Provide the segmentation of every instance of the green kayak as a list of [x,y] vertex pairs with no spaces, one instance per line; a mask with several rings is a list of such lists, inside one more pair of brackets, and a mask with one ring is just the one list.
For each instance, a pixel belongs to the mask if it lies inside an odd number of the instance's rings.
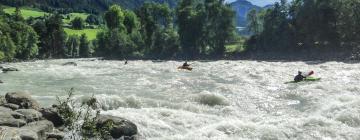
[[[309,77],[306,78],[302,81],[301,82],[306,82],[319,81],[321,80],[321,78]],[[294,83],[300,83],[300,82],[290,81],[289,82],[285,82],[285,84]]]

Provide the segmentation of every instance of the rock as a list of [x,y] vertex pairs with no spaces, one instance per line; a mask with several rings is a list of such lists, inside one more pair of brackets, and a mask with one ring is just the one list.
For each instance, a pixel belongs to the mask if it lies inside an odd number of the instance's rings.
[[42,118],[42,114],[39,112],[33,109],[20,109],[15,111],[23,115],[24,115],[27,122],[31,122],[40,120]]
[[5,126],[0,126],[0,138],[3,140],[21,140],[21,138],[19,134],[18,128],[7,127]]
[[39,111],[41,112],[43,117],[48,120],[52,122],[53,123],[55,127],[59,127],[64,125],[64,121],[61,117],[59,113],[58,114],[57,109],[52,107],[53,108],[45,108],[44,110],[44,108]]
[[17,119],[13,117],[11,113],[7,112],[2,112],[0,115],[0,126],[18,127],[24,126],[26,123],[26,121],[22,119]]
[[47,139],[51,139],[60,140],[64,139],[65,134],[62,132],[58,130],[56,130],[53,132],[45,134],[47,135]]
[[7,93],[5,96],[7,103],[12,103],[20,106],[20,108],[28,109],[32,109],[39,110],[39,103],[30,96],[30,94],[23,92],[14,92],[10,93]]
[[2,105],[6,103],[6,100],[4,96],[0,96],[0,105]]
[[4,83],[4,82],[0,80],[0,83]]
[[77,66],[77,63],[73,62],[67,62],[61,65],[65,66]]
[[3,68],[2,70],[3,72],[16,71],[20,71],[18,69],[14,68]]
[[114,138],[117,139],[121,137],[134,137],[135,139],[135,136],[138,132],[137,127],[135,124],[130,121],[120,117],[118,117],[107,115],[100,115],[98,120],[97,123],[97,129],[100,129],[106,125],[106,123],[111,122],[113,123],[113,127],[110,131],[110,135]]
[[20,108],[20,106],[15,104],[9,103],[4,103],[6,104],[1,105],[7,108],[9,108],[13,110],[16,110]]
[[50,121],[44,120],[40,120],[42,121],[32,122],[22,127],[21,128],[22,131],[31,131],[35,133],[39,138],[46,139],[47,135],[47,133],[51,133],[52,132],[54,127],[52,123]]
[[19,130],[19,134],[22,140],[39,140],[39,136],[34,131],[26,129],[19,129],[18,132]]

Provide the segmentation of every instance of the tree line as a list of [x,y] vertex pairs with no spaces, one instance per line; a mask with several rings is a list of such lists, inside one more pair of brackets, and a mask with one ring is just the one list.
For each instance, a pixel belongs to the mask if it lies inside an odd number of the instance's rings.
[[247,40],[247,46],[249,50],[262,51],[297,52],[302,51],[319,51],[323,52],[327,51],[332,52],[356,52],[360,46],[360,0],[296,0],[289,2],[285,0],[276,3],[272,8],[262,11],[252,10],[248,15],[248,28],[253,34],[253,36]]
[[[21,11],[17,8],[15,14],[11,15],[5,14],[0,8],[0,60],[24,59],[41,58],[51,58],[84,57],[95,56],[117,58],[145,58],[168,59],[178,57],[189,59],[204,56],[223,55],[225,50],[225,44],[235,36],[234,14],[229,5],[224,4],[224,0],[180,0],[176,9],[172,9],[166,4],[146,3],[136,10],[125,9],[118,5],[111,6],[102,16],[105,24],[103,29],[97,36],[95,40],[89,41],[85,35],[80,36],[67,36],[64,30],[63,16],[59,13],[55,13],[40,18],[24,20],[21,15]],[[82,20],[76,18],[72,23],[73,27],[81,29],[83,25]]]

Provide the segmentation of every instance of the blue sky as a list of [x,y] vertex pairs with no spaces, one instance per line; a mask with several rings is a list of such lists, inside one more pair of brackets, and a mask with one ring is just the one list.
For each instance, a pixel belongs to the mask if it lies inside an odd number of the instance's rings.
[[[261,6],[263,6],[274,3],[279,0],[247,0],[249,1],[256,5]],[[232,2],[237,0],[227,0],[225,1]]]

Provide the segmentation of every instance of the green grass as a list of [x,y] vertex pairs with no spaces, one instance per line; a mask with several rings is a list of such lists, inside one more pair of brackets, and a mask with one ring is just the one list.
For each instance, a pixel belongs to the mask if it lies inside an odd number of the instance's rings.
[[239,53],[245,51],[245,48],[244,48],[242,43],[238,42],[240,43],[230,44],[229,44],[225,46],[226,50],[226,53]]
[[[62,21],[66,24],[69,24],[71,21],[77,17],[79,17],[83,19],[83,20],[87,20],[85,19],[90,15],[86,13],[69,13],[71,14],[65,15],[64,17],[66,18]],[[67,19],[67,16],[69,15],[70,17],[70,19]]]
[[[40,11],[37,11],[33,9],[22,8],[21,11],[22,16],[26,19],[30,18],[31,17],[35,17],[33,18],[40,17],[41,17],[47,14],[48,14],[48,13]],[[14,14],[15,12],[15,8],[13,7],[8,7],[10,8],[6,8],[5,7],[4,12],[10,14]]]
[[76,35],[80,36],[85,33],[88,38],[88,40],[92,40],[96,39],[96,36],[98,32],[102,30],[103,29],[89,29],[77,30],[66,28],[64,29],[67,34],[70,35]]

